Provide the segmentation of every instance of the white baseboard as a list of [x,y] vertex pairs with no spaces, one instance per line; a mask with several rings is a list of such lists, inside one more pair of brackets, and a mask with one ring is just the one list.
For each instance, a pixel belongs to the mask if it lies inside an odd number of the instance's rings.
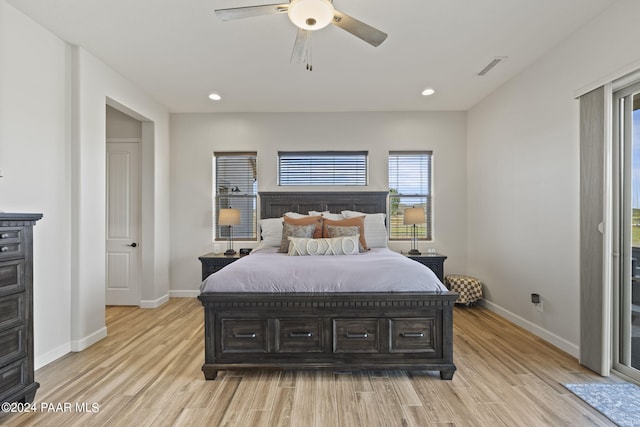
[[99,330],[91,334],[80,340],[72,340],[70,343],[70,351],[75,352],[79,352],[89,347],[107,336],[107,329],[108,328],[104,327]]
[[171,297],[182,298],[191,298],[196,297],[200,295],[200,291],[198,290],[172,290],[168,292]]
[[155,300],[141,300],[140,303],[140,308],[144,308],[146,309],[153,308],[157,308],[169,301],[169,294],[165,294],[165,295]]
[[579,346],[574,344],[539,326],[505,309],[498,305],[486,300],[482,300],[481,305],[505,318],[564,351],[577,358],[579,358]]
[[34,365],[35,371],[62,357],[70,352],[71,352],[71,344],[67,343],[52,350],[44,354],[40,355],[36,355],[34,358]]

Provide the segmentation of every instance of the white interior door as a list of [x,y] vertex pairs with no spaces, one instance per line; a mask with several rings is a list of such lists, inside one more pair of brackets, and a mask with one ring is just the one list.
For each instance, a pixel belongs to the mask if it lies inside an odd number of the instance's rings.
[[139,143],[133,142],[113,142],[107,141],[107,185],[106,262],[106,305],[140,305],[140,244],[139,240],[140,228],[140,186]]

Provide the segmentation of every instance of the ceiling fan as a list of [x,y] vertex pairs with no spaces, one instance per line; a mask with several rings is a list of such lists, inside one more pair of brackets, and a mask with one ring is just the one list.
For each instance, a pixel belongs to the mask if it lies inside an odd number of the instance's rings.
[[371,26],[338,11],[334,8],[332,0],[290,0],[290,3],[260,5],[220,9],[215,10],[216,15],[223,21],[266,15],[287,13],[289,18],[298,29],[290,62],[301,63],[306,60],[308,70],[312,71],[311,58],[311,36],[312,32],[323,28],[330,24],[334,25],[352,34],[375,47],[379,46],[387,37],[387,34]]

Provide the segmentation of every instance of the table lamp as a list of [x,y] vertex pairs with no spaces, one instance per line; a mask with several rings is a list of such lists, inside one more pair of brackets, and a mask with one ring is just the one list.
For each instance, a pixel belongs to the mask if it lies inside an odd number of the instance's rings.
[[422,253],[417,250],[417,233],[416,224],[422,224],[426,223],[426,217],[424,208],[417,208],[414,207],[410,208],[406,208],[403,213],[403,225],[412,225],[412,245],[411,250],[407,253],[410,255],[419,255]]
[[233,248],[233,225],[239,225],[241,221],[241,214],[239,209],[229,208],[223,208],[219,210],[218,221],[219,226],[229,226],[229,237],[227,245],[227,249],[224,255],[231,256],[236,254],[236,252]]

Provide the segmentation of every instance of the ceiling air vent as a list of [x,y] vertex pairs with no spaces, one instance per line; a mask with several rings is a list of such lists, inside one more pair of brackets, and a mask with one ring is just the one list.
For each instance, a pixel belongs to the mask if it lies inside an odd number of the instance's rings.
[[484,76],[491,70],[501,62],[507,59],[507,57],[506,56],[503,56],[499,57],[495,57],[476,75],[480,76]]

